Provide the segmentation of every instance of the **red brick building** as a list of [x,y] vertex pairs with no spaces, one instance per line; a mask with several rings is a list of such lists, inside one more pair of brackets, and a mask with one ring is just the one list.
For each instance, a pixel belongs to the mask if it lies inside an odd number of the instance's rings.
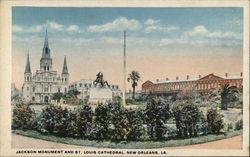
[[165,80],[161,80],[151,81],[149,80],[142,84],[142,93],[147,94],[152,93],[150,94],[164,95],[168,95],[178,93],[179,91],[191,89],[195,90],[201,93],[201,94],[205,94],[209,92],[212,89],[216,89],[220,88],[220,85],[224,84],[228,84],[231,86],[235,86],[240,89],[242,86],[243,80],[242,73],[238,76],[230,76],[229,77],[227,73],[223,77],[217,76],[213,74],[210,74],[203,77],[199,76],[198,78],[190,78],[188,74],[185,79],[179,79],[177,76],[175,80],[169,80],[168,78]]

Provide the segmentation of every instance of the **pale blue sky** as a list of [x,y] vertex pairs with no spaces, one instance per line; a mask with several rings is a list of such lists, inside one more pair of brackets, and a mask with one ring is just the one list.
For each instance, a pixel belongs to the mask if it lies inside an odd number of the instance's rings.
[[[59,7],[55,8],[51,7],[13,7],[12,13],[13,47],[13,60],[20,59],[13,64],[13,74],[15,70],[18,75],[23,74],[24,67],[27,50],[30,50],[32,69],[34,72],[38,67],[46,28],[48,29],[49,39],[52,55],[54,61],[56,70],[61,71],[63,56],[67,54],[72,81],[78,80],[82,78],[91,78],[96,75],[93,74],[101,70],[105,72],[104,65],[111,65],[112,57],[117,57],[116,63],[112,64],[116,67],[122,67],[120,62],[122,53],[123,35],[123,30],[127,30],[127,44],[128,62],[131,61],[128,72],[133,69],[139,69],[144,76],[143,81],[157,77],[180,75],[184,75],[183,71],[174,70],[176,71],[159,72],[159,74],[150,73],[143,70],[140,57],[153,56],[164,56],[169,59],[176,59],[176,56],[203,56],[202,60],[208,60],[210,55],[235,56],[235,61],[234,66],[221,64],[221,69],[211,69],[204,72],[204,69],[197,69],[193,66],[193,74],[216,72],[219,74],[227,69],[234,69],[229,72],[236,74],[243,70],[241,64],[235,65],[235,63],[241,63],[242,60],[243,8],[234,7],[220,8],[222,7],[200,8],[96,8],[73,8]],[[112,79],[111,72],[121,73],[120,68],[113,70],[106,70],[106,77]],[[73,70],[76,66],[86,67],[81,70]],[[113,80],[117,84],[123,81],[119,78]],[[91,65],[91,61],[97,63],[96,67]],[[163,61],[165,66],[177,66],[172,64],[168,65]],[[93,72],[85,73],[91,67]],[[208,65],[203,65],[208,68],[210,61],[206,61]],[[154,65],[159,66],[160,62]],[[133,59],[138,57],[138,61]]]

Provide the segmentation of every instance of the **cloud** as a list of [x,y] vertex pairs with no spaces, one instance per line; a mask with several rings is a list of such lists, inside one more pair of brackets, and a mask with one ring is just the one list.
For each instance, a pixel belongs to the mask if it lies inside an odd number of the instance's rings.
[[235,32],[225,32],[217,31],[215,32],[210,32],[207,36],[211,38],[231,38],[238,39],[242,39],[242,35],[234,33]]
[[19,32],[23,31],[23,28],[22,27],[17,25],[13,25],[12,27],[12,31],[15,32]]
[[204,34],[208,33],[208,30],[203,26],[200,25],[195,27],[191,30],[183,33],[186,35],[192,36]]
[[148,19],[144,22],[144,24],[149,25],[155,24],[160,22],[160,20]]
[[179,27],[173,26],[166,27],[164,26],[159,26],[151,25],[153,26],[149,26],[145,28],[145,33],[150,33],[156,31],[162,31],[167,32],[177,30],[179,29]]
[[103,32],[118,31],[129,30],[131,31],[138,30],[142,27],[141,26],[140,22],[134,19],[128,19],[125,17],[120,17],[111,22],[101,25],[93,25],[88,27],[88,31],[93,32]]
[[212,39],[217,38],[225,38],[238,39],[238,40],[242,39],[242,34],[239,34],[234,32],[230,32],[214,31],[210,31],[205,28],[205,26],[197,26],[195,27],[191,30],[183,33],[184,36],[192,36],[201,37],[214,38]]
[[65,26],[64,26],[53,21],[47,21],[46,24],[47,27],[53,30],[61,31],[65,29]]
[[44,31],[45,29],[59,31],[64,31],[75,32],[79,31],[79,26],[77,25],[68,25],[70,26],[60,24],[54,21],[52,21],[48,20],[47,22],[46,20],[46,23],[38,25],[36,25],[28,27],[24,27],[17,25],[13,25],[12,30],[14,31],[12,32],[27,33],[35,33]]
[[75,25],[70,25],[67,29],[67,31],[79,31],[79,26]]

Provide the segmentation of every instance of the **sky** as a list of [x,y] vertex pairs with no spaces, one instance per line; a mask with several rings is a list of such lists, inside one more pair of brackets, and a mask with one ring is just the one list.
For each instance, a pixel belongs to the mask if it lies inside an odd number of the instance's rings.
[[[148,80],[154,80],[175,79],[175,77],[184,78],[188,75],[192,78],[196,78],[200,75],[204,76],[211,73],[222,76],[226,73],[230,75],[239,75],[243,70],[243,8],[237,7],[169,8],[127,8],[97,7],[93,8],[85,7],[12,7],[12,81],[20,89],[23,83],[23,78],[27,54],[29,50],[31,67],[33,75],[39,68],[46,28],[48,30],[49,44],[53,61],[53,70],[57,70],[58,74],[61,74],[62,70],[64,56],[66,56],[70,75],[70,83],[82,79],[95,79],[97,73],[100,71],[104,73],[104,79],[111,84],[116,84],[122,87],[123,79],[123,31],[126,30],[127,34],[126,50],[127,56],[127,74],[134,70],[139,72],[141,76],[137,90],[141,90],[141,84]],[[131,85],[127,82],[127,89],[131,89]]]

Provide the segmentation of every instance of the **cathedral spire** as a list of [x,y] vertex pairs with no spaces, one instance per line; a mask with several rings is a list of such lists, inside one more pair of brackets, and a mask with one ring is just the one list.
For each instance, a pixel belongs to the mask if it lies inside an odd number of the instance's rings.
[[45,47],[49,48],[48,37],[47,32],[47,28],[46,31],[44,44],[44,48]]
[[46,31],[44,43],[43,51],[42,55],[42,59],[50,59],[50,51],[48,39],[47,28]]
[[64,62],[63,67],[62,74],[69,74],[68,71],[66,59],[66,55],[64,58]]
[[31,73],[30,63],[29,56],[29,52],[28,50],[27,57],[25,71],[25,73]]

